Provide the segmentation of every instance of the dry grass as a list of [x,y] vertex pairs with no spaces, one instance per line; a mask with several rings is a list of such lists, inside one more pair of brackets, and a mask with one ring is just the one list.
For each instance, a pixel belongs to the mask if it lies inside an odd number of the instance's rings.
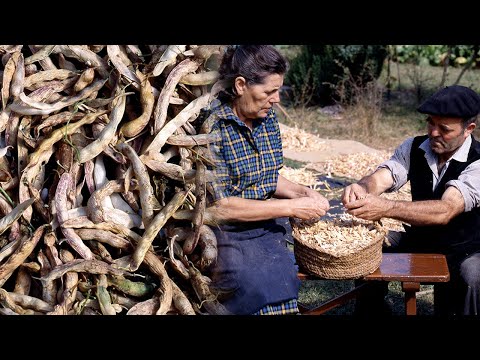
[[405,116],[399,116],[383,114],[374,127],[375,131],[374,135],[363,131],[366,121],[364,117],[358,116],[356,108],[349,108],[342,114],[340,118],[333,119],[329,116],[322,114],[318,108],[287,108],[288,118],[282,113],[277,113],[281,123],[304,130],[321,138],[326,139],[354,140],[365,144],[375,149],[391,151],[409,136],[416,136],[424,133],[424,125],[421,121],[422,118],[412,113]]

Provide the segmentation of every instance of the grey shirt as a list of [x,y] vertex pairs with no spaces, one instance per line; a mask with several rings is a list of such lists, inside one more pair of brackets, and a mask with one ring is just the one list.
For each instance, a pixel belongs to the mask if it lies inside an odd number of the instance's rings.
[[[465,213],[480,205],[480,159],[468,165],[465,169],[459,176],[457,180],[451,180],[446,183],[446,187],[453,186],[457,188],[461,193],[464,199]],[[399,190],[407,181],[407,177],[410,166],[410,154],[413,141],[413,137],[404,141],[395,151],[391,158],[378,166],[378,168],[386,168],[390,170],[394,182],[393,185],[387,192],[391,192]],[[470,135],[461,146],[446,163],[441,172],[438,172],[437,163],[437,155],[430,149],[428,137],[419,147],[425,151],[425,157],[432,173],[433,185],[432,191],[434,190],[447,169],[452,159],[461,162],[466,162],[472,141]]]

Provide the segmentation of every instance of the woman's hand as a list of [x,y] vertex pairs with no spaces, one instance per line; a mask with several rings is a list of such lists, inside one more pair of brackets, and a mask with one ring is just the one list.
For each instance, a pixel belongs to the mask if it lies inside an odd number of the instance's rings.
[[319,204],[325,211],[326,212],[330,209],[330,205],[328,199],[326,198],[317,191],[307,187],[306,193],[306,197],[307,196],[313,199],[319,203]]
[[291,205],[291,216],[304,220],[311,220],[316,219],[325,215],[329,207],[327,200],[322,196],[323,200],[313,196],[307,196],[288,200]]

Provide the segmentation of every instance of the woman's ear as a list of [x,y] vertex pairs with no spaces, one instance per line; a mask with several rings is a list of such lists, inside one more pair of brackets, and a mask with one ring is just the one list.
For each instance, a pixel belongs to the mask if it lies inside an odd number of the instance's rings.
[[236,77],[234,83],[234,89],[237,95],[240,96],[244,93],[246,85],[246,81],[244,77],[238,76],[240,77]]

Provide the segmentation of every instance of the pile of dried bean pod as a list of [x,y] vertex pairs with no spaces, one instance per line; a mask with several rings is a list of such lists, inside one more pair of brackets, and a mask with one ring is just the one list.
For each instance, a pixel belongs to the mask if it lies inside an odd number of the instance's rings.
[[226,312],[210,289],[206,270],[217,260],[216,238],[209,226],[214,223],[206,208],[206,199],[212,174],[206,168],[212,160],[208,152],[209,144],[215,140],[212,136],[197,130],[193,122],[220,87],[217,70],[224,46],[216,45],[0,45],[1,66],[0,157],[0,314],[222,314]]

